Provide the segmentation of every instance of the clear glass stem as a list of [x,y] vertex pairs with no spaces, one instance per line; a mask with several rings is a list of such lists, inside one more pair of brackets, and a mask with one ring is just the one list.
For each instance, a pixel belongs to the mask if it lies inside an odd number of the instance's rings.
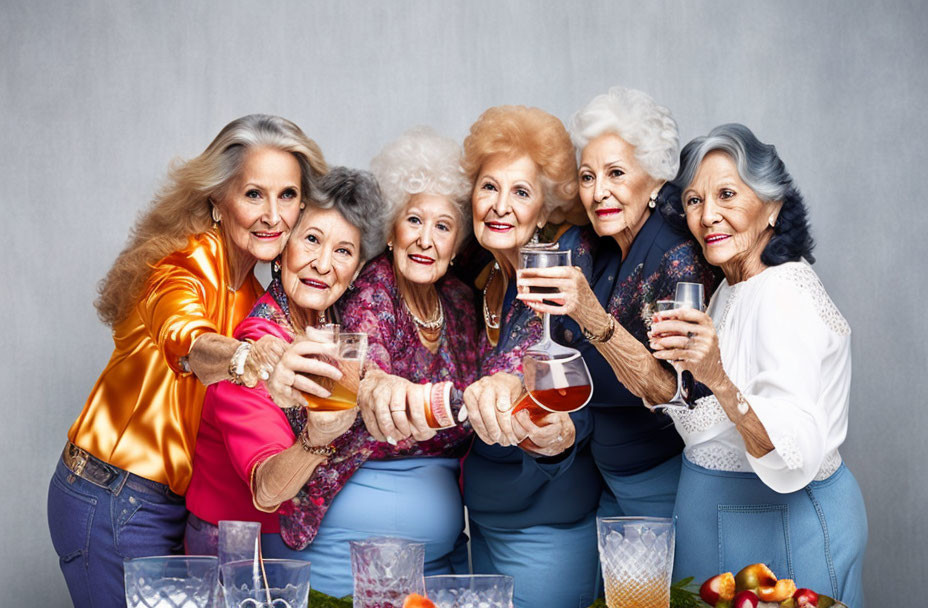
[[675,365],[675,368],[677,380],[677,384],[675,393],[670,402],[673,403],[680,403],[683,401],[682,396],[682,378],[683,370],[679,367]]

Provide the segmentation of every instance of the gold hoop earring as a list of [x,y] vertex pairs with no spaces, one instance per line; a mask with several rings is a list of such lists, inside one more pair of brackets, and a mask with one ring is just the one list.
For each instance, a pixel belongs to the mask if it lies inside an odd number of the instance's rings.
[[211,216],[214,224],[219,224],[221,221],[221,216],[219,213],[218,209],[214,206],[212,206],[211,211]]

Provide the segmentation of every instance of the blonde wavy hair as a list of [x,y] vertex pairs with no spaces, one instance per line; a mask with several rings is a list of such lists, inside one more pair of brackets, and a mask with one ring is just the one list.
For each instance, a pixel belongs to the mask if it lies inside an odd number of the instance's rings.
[[190,236],[206,232],[212,228],[211,212],[214,200],[221,200],[240,172],[246,153],[250,148],[269,147],[292,153],[297,160],[301,170],[301,196],[304,203],[311,200],[315,193],[315,181],[329,171],[320,148],[293,122],[277,116],[253,114],[230,121],[199,156],[185,162],[177,161],[170,166],[166,182],[130,231],[128,243],[98,287],[99,296],[95,303],[99,318],[111,327],[125,319],[140,296],[154,264],[169,254],[186,246]]
[[574,207],[579,206],[577,167],[573,144],[563,123],[556,117],[538,108],[522,106],[504,105],[487,109],[471,127],[470,132],[463,144],[464,152],[463,167],[473,183],[477,178],[481,167],[490,155],[502,154],[516,158],[527,155],[538,167],[545,193],[544,206],[549,215],[556,210],[568,212]]

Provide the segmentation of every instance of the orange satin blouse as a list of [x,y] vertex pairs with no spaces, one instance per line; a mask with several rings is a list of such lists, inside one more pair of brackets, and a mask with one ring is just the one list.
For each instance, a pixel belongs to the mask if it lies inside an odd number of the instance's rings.
[[224,244],[218,230],[189,237],[187,247],[169,255],[154,266],[143,295],[126,319],[113,328],[115,348],[112,357],[96,383],[81,413],[68,432],[70,441],[106,462],[151,480],[166,484],[177,494],[184,494],[191,478],[194,449],[206,387],[191,373],[183,371],[182,358],[186,357],[195,339],[205,333],[214,332],[228,336],[251,309],[263,290],[253,275],[235,292],[229,285],[229,268]]

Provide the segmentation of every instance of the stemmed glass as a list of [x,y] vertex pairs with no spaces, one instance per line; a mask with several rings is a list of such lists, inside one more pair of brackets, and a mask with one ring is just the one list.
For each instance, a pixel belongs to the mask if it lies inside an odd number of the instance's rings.
[[[704,289],[702,283],[678,282],[676,286],[674,300],[659,300],[656,304],[657,317],[661,317],[660,313],[677,309],[687,309],[704,310]],[[695,408],[694,390],[695,382],[691,372],[681,369],[676,363],[671,362],[677,373],[677,388],[673,396],[667,403],[651,406],[652,411],[677,409],[675,410],[689,410]]]
[[[588,403],[592,395],[592,380],[585,362],[580,352],[552,341],[550,330],[550,313],[543,313],[543,335],[539,342],[528,347],[523,358],[524,384],[531,401],[521,398],[513,411],[528,408],[541,415],[551,412],[570,412],[578,410]],[[558,250],[556,244],[528,245],[520,250],[520,268],[549,268],[569,266],[571,259],[570,250]],[[531,293],[557,293],[557,288],[522,284]],[[535,405],[540,406],[540,413]]]

